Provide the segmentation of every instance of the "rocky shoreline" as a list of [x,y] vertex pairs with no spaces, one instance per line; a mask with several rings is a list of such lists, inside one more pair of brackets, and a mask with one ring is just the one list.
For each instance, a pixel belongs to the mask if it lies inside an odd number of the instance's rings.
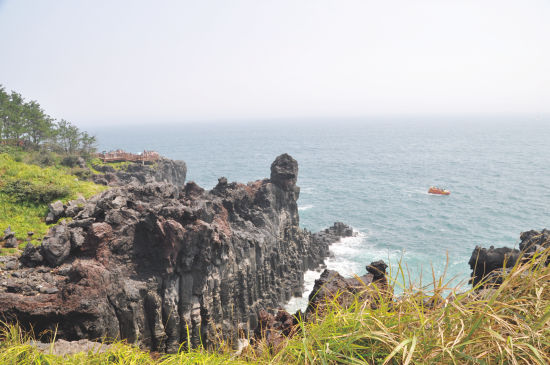
[[[519,249],[505,247],[495,248],[493,245],[488,248],[483,248],[477,245],[474,250],[468,263],[472,271],[470,282],[474,287],[479,286],[483,288],[498,285],[502,282],[503,277],[518,263],[529,261],[535,255],[550,247],[550,230],[544,229],[540,231],[531,230],[520,234],[520,238]],[[545,264],[550,264],[550,261]]]
[[299,189],[296,185],[299,164],[291,157],[285,154],[278,157],[271,166],[271,178],[246,184],[230,183],[224,178],[209,192],[192,182],[178,186],[165,182],[132,180],[127,185],[115,187],[86,201],[72,218],[55,225],[37,248],[29,243],[20,259],[5,265],[0,282],[0,316],[9,321],[17,321],[25,328],[33,327],[35,332],[57,329],[57,337],[67,340],[110,338],[122,339],[156,351],[175,352],[189,333],[192,346],[211,343],[218,337],[234,340],[256,328],[258,313],[262,310],[273,310],[303,290],[303,272],[317,268],[329,254],[328,246],[340,237],[352,234],[352,229],[340,223],[315,235],[300,228],[297,205]]
[[[93,179],[112,188],[90,199],[51,204],[47,220],[56,224],[38,247],[28,244],[20,258],[3,256],[0,274],[0,318],[40,332],[47,330],[56,331],[57,338],[69,341],[108,339],[123,339],[154,351],[176,352],[182,343],[193,346],[214,344],[220,337],[235,344],[242,337],[266,340],[275,349],[285,336],[291,335],[299,317],[307,319],[323,311],[323,304],[337,294],[339,303],[344,306],[358,294],[361,300],[376,306],[376,295],[364,289],[375,283],[377,295],[394,295],[385,275],[386,265],[382,260],[366,266],[367,274],[357,278],[344,278],[335,271],[325,270],[316,282],[306,311],[292,315],[279,308],[292,297],[303,293],[303,275],[305,271],[318,268],[329,254],[329,246],[341,238],[353,235],[353,229],[340,222],[316,234],[300,228],[297,203],[300,190],[297,185],[298,163],[290,156],[284,153],[272,162],[270,178],[244,184],[230,183],[223,176],[212,190],[204,190],[193,182],[186,182],[186,163],[163,159],[154,166],[131,164],[121,171],[103,166],[104,174]],[[550,245],[550,230],[522,232],[519,249],[476,247],[469,262],[472,272],[471,284],[480,288],[497,285],[518,260],[526,260]]]

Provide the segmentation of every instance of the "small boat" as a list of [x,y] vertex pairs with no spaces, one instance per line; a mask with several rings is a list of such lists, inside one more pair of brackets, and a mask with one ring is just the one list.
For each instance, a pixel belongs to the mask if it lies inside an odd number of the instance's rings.
[[450,195],[450,191],[445,189],[440,188],[432,186],[431,186],[428,191],[428,193],[432,194],[445,195]]

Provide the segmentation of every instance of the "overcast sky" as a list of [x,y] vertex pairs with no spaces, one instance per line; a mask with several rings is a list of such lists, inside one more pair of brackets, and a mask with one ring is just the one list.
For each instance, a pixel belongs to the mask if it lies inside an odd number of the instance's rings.
[[176,121],[182,120],[347,117],[380,115],[475,114],[550,114],[550,0],[403,1],[243,0],[152,1],[0,0],[0,84],[38,101],[52,117],[68,119],[76,124]]

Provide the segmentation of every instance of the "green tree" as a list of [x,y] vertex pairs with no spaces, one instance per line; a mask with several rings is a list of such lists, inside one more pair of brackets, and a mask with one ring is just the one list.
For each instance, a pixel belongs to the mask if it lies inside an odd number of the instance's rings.
[[25,132],[24,119],[23,111],[24,113],[24,98],[18,93],[13,90],[9,96],[9,101],[6,106],[5,110],[6,114],[6,119],[4,124],[5,134],[7,138],[12,140],[13,143],[18,143],[21,139]]
[[25,104],[24,110],[26,131],[29,141],[36,146],[40,145],[45,139],[49,137],[52,132],[53,126],[53,122],[52,118],[45,114],[39,104],[35,101],[32,101]]
[[65,153],[72,154],[76,152],[78,148],[79,144],[79,137],[80,133],[77,127],[73,125],[69,122],[63,119],[61,119],[57,124],[57,136],[58,142],[61,146]]
[[79,139],[80,149],[81,153],[88,155],[94,152],[95,152],[97,140],[95,136],[91,135],[86,132],[82,132],[80,135],[80,141]]
[[32,148],[74,154],[78,153],[89,154],[95,151],[96,138],[86,132],[82,132],[74,125],[63,119],[56,123],[54,119],[45,113],[37,101],[26,101],[20,94],[14,91],[9,94],[1,84],[0,86],[0,139],[2,143],[23,144],[24,148]]
[[5,126],[7,122],[7,111],[6,109],[8,105],[9,101],[9,96],[2,85],[0,85],[0,140],[6,138],[7,138],[5,134]]

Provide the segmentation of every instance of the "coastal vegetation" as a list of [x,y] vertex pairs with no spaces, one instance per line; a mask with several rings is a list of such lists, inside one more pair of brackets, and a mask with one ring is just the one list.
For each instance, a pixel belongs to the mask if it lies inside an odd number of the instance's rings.
[[46,113],[37,101],[26,101],[22,95],[14,91],[8,92],[0,84],[0,145],[18,146],[26,150],[37,150],[53,152],[70,155],[89,155],[95,151],[96,138],[85,131],[80,131],[75,125],[64,119],[57,121]]
[[[90,176],[91,172],[89,165],[95,151],[96,138],[63,119],[57,121],[48,115],[36,101],[27,101],[18,93],[14,91],[9,93],[0,84],[0,227],[2,231],[10,225],[22,247],[0,249],[0,255],[17,253],[26,243],[27,232],[33,232],[32,241],[35,245],[46,233],[49,227],[45,222],[45,217],[48,210],[48,204],[56,200],[66,201],[80,196],[87,198],[105,189],[105,187],[86,181]],[[79,159],[86,161],[88,166],[78,166]]]
[[[23,162],[24,160],[33,158],[31,154],[18,149],[18,153],[0,153],[0,226],[3,230],[9,226],[16,232],[16,238],[22,243],[29,231],[34,232],[33,239],[34,243],[46,234],[49,226],[45,222],[45,217],[48,210],[48,204],[55,200],[67,201],[81,196],[88,198],[107,188],[89,181],[82,180],[74,174],[73,168],[54,163],[52,166],[43,167]],[[17,250],[2,248],[0,253],[12,253]]]
[[[352,303],[343,307],[335,297],[327,303],[322,313],[309,322],[299,321],[295,334],[273,349],[261,342],[237,355],[228,344],[221,343],[217,349],[200,348],[188,351],[183,344],[178,354],[151,353],[122,342],[116,342],[104,352],[92,351],[62,357],[40,352],[30,344],[30,335],[14,325],[3,325],[0,349],[0,362],[7,364],[116,364],[270,364],[361,364],[546,364],[550,362],[550,269],[547,265],[550,249],[537,253],[526,262],[518,262],[506,275],[500,286],[482,289],[481,285],[469,289],[448,287],[448,281],[443,277],[433,277],[430,284],[419,288],[410,284],[401,264],[389,274],[394,289],[401,287],[403,294],[394,298],[379,291],[374,302],[362,302],[359,294]],[[372,286],[364,289],[377,292]]]

